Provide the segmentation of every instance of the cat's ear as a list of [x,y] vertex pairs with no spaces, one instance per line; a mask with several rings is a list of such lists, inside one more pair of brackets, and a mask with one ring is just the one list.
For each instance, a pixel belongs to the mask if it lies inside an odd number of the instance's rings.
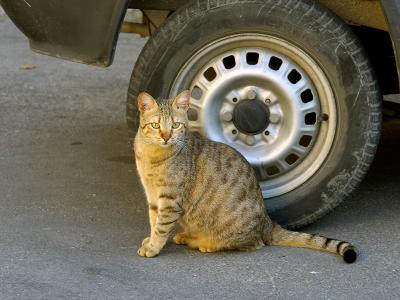
[[142,113],[146,111],[152,110],[158,107],[156,100],[149,94],[145,92],[142,92],[138,95],[137,100],[137,106],[140,112],[142,112]]
[[182,92],[177,96],[175,97],[172,104],[173,108],[178,109],[182,109],[186,111],[189,109],[189,105],[191,94],[192,93],[188,90],[186,90]]

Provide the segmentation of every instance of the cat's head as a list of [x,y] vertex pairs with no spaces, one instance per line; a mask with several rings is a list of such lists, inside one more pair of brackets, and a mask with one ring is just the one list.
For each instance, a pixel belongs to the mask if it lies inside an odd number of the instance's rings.
[[186,130],[188,123],[187,111],[189,107],[190,95],[190,91],[186,90],[174,98],[157,103],[155,99],[152,96],[145,92],[139,93],[137,100],[137,106],[140,113],[140,124],[139,129],[141,132],[141,137],[146,144],[157,144],[163,147],[167,147],[175,145],[184,140]]

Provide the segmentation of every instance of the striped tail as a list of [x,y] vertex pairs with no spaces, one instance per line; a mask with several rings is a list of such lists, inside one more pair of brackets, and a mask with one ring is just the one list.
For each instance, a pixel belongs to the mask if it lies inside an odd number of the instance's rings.
[[334,253],[340,255],[346,263],[352,263],[356,261],[357,257],[357,253],[355,247],[348,242],[332,239],[317,235],[297,232],[287,230],[283,228],[278,224],[274,224],[272,232],[271,240],[268,244],[280,246],[297,247],[312,249]]

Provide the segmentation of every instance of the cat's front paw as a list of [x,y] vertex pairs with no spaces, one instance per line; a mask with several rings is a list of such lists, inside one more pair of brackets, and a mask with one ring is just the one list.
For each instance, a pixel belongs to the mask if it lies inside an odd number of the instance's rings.
[[147,243],[143,245],[138,249],[137,253],[139,256],[146,257],[153,257],[159,254],[160,250],[159,249],[155,249],[148,241]]

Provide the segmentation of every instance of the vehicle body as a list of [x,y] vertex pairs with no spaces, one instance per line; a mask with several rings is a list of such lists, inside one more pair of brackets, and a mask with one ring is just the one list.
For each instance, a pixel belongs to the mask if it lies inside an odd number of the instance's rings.
[[[173,96],[186,87],[192,89],[192,128],[212,139],[228,143],[242,153],[255,168],[268,207],[274,219],[290,227],[299,227],[314,221],[334,208],[360,183],[372,160],[379,140],[382,99],[400,104],[400,0],[348,0],[344,1],[322,0],[277,1],[267,0],[218,1],[214,0],[96,0],[57,2],[41,0],[0,0],[1,5],[12,20],[29,39],[31,48],[36,52],[97,66],[106,67],[112,64],[120,29],[151,36],[137,62],[131,78],[127,106],[127,121],[132,137],[137,129],[136,97],[142,89],[164,98]],[[143,10],[144,24],[123,23],[127,8]],[[390,108],[395,116],[399,111],[397,106]]]

